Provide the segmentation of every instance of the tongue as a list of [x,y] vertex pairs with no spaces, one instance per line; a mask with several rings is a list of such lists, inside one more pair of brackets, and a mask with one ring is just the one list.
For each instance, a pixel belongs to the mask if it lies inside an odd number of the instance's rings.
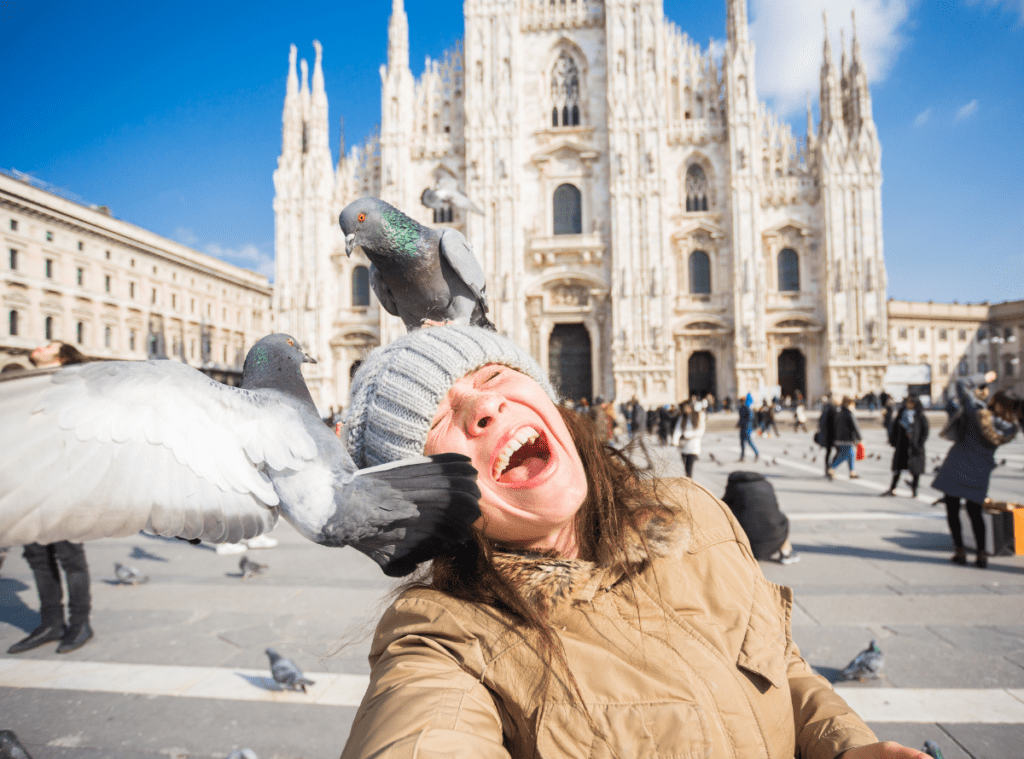
[[547,462],[543,459],[539,457],[529,457],[517,466],[507,469],[499,479],[499,482],[506,483],[514,483],[527,481],[538,475],[544,468]]

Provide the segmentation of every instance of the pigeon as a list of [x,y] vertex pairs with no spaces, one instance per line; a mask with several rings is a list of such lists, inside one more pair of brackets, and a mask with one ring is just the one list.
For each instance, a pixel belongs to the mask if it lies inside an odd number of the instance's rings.
[[125,585],[136,585],[143,584],[149,581],[149,577],[141,574],[136,568],[129,566],[125,566],[119,563],[114,564],[115,575],[119,583]]
[[32,759],[21,744],[13,730],[0,730],[0,759]]
[[346,252],[350,257],[355,247],[360,247],[371,261],[370,284],[384,309],[402,319],[409,332],[427,324],[449,323],[473,325],[495,330],[487,315],[486,287],[484,274],[466,238],[457,230],[444,227],[434,229],[423,226],[386,202],[369,196],[350,203],[340,214],[339,222],[346,239]]
[[315,683],[304,676],[302,672],[293,661],[280,655],[272,648],[267,648],[265,651],[270,660],[271,672],[274,680],[280,685],[290,690],[300,690],[305,694],[307,685],[311,686]]
[[282,514],[306,539],[327,546],[351,546],[374,559],[389,577],[405,576],[420,563],[473,538],[470,527],[479,516],[477,474],[466,456],[451,454],[412,458],[358,471],[342,442],[321,421],[300,371],[302,363],[313,361],[291,336],[274,333],[255,343],[245,359],[241,389],[221,384],[183,363],[169,360],[85,363],[26,378],[0,377],[0,546],[131,536],[141,530],[157,535],[233,543],[271,531]]
[[257,754],[251,749],[248,748],[244,749],[237,749],[231,752],[227,757],[227,759],[258,759]]
[[436,210],[440,210],[449,206],[453,206],[482,215],[483,211],[478,207],[463,193],[458,188],[458,182],[455,177],[441,171],[435,180],[434,187],[425,189],[421,195],[421,202],[424,206]]
[[926,754],[934,759],[944,759],[943,755],[936,743],[930,740],[925,740],[923,749]]
[[242,579],[249,579],[263,573],[268,567],[267,565],[254,562],[243,556],[240,561],[239,568],[242,573]]
[[868,648],[858,654],[847,666],[840,675],[843,680],[857,680],[874,679],[881,676],[881,671],[884,665],[884,655],[877,645],[876,640],[872,640]]

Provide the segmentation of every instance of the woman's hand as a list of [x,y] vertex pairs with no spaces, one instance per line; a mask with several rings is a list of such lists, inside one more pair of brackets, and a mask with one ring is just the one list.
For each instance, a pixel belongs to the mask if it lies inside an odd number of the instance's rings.
[[906,747],[891,741],[887,741],[847,750],[836,758],[839,759],[931,759],[928,755],[920,751]]
[[984,378],[985,382],[990,384],[996,381],[997,377],[997,373],[994,371],[990,371],[984,374]]

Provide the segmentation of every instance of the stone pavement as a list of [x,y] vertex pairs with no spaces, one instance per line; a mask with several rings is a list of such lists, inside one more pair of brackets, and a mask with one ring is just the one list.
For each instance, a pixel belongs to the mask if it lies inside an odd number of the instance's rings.
[[[93,579],[95,639],[79,651],[58,657],[52,644],[18,656],[0,655],[0,729],[15,729],[35,758],[225,757],[233,748],[252,747],[261,759],[324,759],[339,755],[365,684],[367,639],[393,585],[361,553],[315,547],[284,524],[274,532],[280,546],[247,554],[271,567],[266,575],[243,582],[238,573],[239,556],[218,555],[209,547],[144,536],[92,542],[87,548]],[[795,588],[794,637],[810,663],[831,680],[874,637],[887,656],[885,675],[880,681],[836,685],[881,736],[920,748],[926,738],[938,743],[947,759],[1024,758],[1024,557],[993,557],[987,570],[951,565],[947,525],[926,474],[919,499],[876,497],[887,486],[889,454],[877,422],[862,419],[869,455],[882,454],[859,463],[860,480],[847,481],[844,467],[834,482],[821,477],[821,451],[785,423],[781,438],[755,441],[762,453],[759,463],[736,464],[737,440],[731,421],[721,415],[708,435],[694,478],[721,496],[728,473],[744,465],[769,476],[791,521],[791,537],[802,560],[794,565],[761,564],[769,579]],[[38,624],[38,601],[27,565],[13,548],[0,572],[0,652]],[[295,660],[316,682],[307,695],[274,690],[263,649],[271,645]],[[1019,439],[997,452],[1008,462],[995,471],[990,496],[1020,500],[1024,491],[1024,442]],[[125,587],[112,584],[114,561],[134,565],[152,578],[145,586]],[[683,470],[673,448],[649,448],[661,476],[680,476]],[[941,456],[948,444],[932,435],[929,452]]]

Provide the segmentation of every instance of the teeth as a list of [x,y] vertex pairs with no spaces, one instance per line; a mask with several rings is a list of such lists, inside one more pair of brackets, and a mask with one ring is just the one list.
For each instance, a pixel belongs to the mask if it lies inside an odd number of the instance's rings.
[[524,427],[515,434],[498,456],[495,462],[493,476],[495,480],[499,479],[507,467],[511,456],[525,444],[532,443],[538,439],[539,433],[531,427]]

